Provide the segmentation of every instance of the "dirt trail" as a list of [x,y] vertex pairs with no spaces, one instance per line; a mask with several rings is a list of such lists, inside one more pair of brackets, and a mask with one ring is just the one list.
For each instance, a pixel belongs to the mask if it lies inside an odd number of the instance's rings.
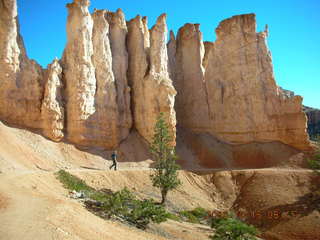
[[[29,240],[39,239],[43,240],[48,239],[62,240],[67,239],[128,239],[171,239],[176,239],[177,231],[186,236],[191,230],[193,234],[183,239],[193,240],[206,238],[211,229],[201,230],[200,226],[189,224],[184,225],[180,223],[172,221],[164,223],[159,226],[150,228],[148,232],[142,231],[135,228],[117,222],[107,221],[103,220],[87,211],[78,201],[69,198],[67,192],[56,179],[53,171],[48,172],[39,170],[21,170],[17,171],[0,174],[0,199],[6,199],[6,203],[5,207],[0,208],[0,218],[1,222],[0,231],[0,240],[14,240],[18,239]],[[67,171],[80,176],[88,176],[94,178],[96,183],[103,184],[106,176],[111,175],[111,178],[117,181],[119,184],[113,187],[122,188],[118,186],[128,185],[128,179],[124,179],[123,176],[131,176],[131,182],[136,186],[135,178],[142,184],[147,195],[155,191],[152,189],[151,191],[144,181],[140,181],[139,176],[145,179],[149,174],[149,170],[141,168],[144,170],[121,170],[116,172],[112,171],[93,170],[83,169],[72,169]],[[181,197],[185,191],[182,192],[177,194]],[[207,204],[212,204],[208,197]],[[88,178],[88,184],[92,183]]]
[[[30,170],[19,170],[0,174],[0,199],[5,199],[5,207],[0,208],[0,218],[1,222],[0,231],[0,240],[33,239],[116,239],[180,239],[176,237],[187,240],[205,239],[212,232],[208,229],[204,230],[194,225],[186,225],[172,221],[164,223],[148,232],[144,232],[117,222],[105,221],[86,211],[80,203],[69,198],[67,192],[55,178],[54,171]],[[261,206],[255,208],[255,203],[263,199],[274,198],[275,194],[279,194],[280,203],[282,197],[279,192],[285,191],[275,189],[273,195],[266,195],[264,182],[271,177],[278,181],[281,187],[296,186],[295,181],[288,185],[287,180],[292,181],[291,177],[307,176],[303,178],[299,177],[298,182],[306,181],[312,174],[311,170],[299,169],[260,169],[225,171],[214,169],[205,169],[200,175],[180,170],[179,176],[183,183],[183,187],[171,193],[168,198],[169,206],[174,209],[178,206],[184,209],[190,209],[199,206],[209,209],[218,209],[220,204],[225,204],[244,201],[241,206],[249,206],[253,209],[260,209]],[[134,191],[141,197],[160,199],[158,191],[154,189],[148,177],[150,169],[145,168],[123,169],[119,171],[80,169],[69,169],[68,171],[83,179],[92,186],[98,188],[109,188],[113,190],[119,190],[125,186]],[[256,173],[251,186],[248,182],[241,184],[242,178],[251,179],[252,173]],[[236,183],[241,185],[241,191],[237,193]],[[255,188],[257,180],[261,187]],[[220,188],[219,182],[224,186]],[[275,200],[268,199],[271,203]]]
[[[137,152],[136,146],[123,145],[120,152],[127,161],[119,161],[119,171],[109,171],[108,166],[112,164],[106,159],[109,153],[98,149],[82,150],[65,143],[54,143],[36,134],[24,130],[7,127],[0,122],[0,240],[76,240],[80,239],[89,240],[95,239],[108,240],[125,240],[129,239],[142,240],[182,239],[189,240],[207,239],[212,230],[196,225],[171,221],[151,227],[148,231],[142,231],[130,226],[116,222],[103,220],[89,212],[77,201],[69,198],[68,193],[53,174],[60,169],[64,169],[86,181],[90,185],[98,189],[107,188],[115,191],[127,187],[142,198],[161,199],[158,189],[153,188],[149,178],[151,161],[147,158],[147,154],[138,154],[134,157],[140,161],[136,162],[126,158]],[[187,165],[191,169],[179,172],[179,177],[183,183],[182,187],[168,194],[168,206],[175,210],[190,209],[201,207],[211,210],[229,209],[232,205],[237,210],[246,210],[247,212],[270,211],[277,208],[283,211],[307,209],[306,215],[277,220],[271,219],[251,219],[251,222],[266,228],[265,239],[284,240],[319,239],[320,213],[315,210],[309,196],[315,182],[319,183],[320,179],[310,170],[289,167],[260,169],[228,169],[214,168],[206,169]],[[293,160],[293,165],[304,159],[299,156]]]
[[109,221],[102,220],[88,212],[76,201],[68,198],[67,193],[56,180],[52,173],[42,172],[25,171],[17,173],[1,175],[0,180],[0,194],[8,200],[6,207],[0,209],[0,217],[1,221],[0,232],[0,240],[12,240],[21,239],[25,240],[48,239],[62,240],[67,239],[151,239],[163,239],[160,237],[156,237],[152,234],[143,232],[130,227]]

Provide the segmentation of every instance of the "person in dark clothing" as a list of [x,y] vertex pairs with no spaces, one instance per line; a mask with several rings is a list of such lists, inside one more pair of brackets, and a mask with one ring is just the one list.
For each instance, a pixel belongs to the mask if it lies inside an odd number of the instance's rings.
[[114,151],[111,156],[113,163],[109,168],[110,169],[112,169],[114,167],[115,172],[117,169],[117,151]]

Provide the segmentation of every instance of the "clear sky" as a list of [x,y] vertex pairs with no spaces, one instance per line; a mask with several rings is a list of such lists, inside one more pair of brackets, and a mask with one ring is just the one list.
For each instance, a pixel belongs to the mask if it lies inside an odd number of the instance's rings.
[[[250,13],[256,13],[258,32],[263,30],[266,23],[269,27],[268,45],[272,53],[275,75],[277,84],[304,97],[304,105],[320,108],[320,99],[319,95],[320,85],[320,0],[275,0],[271,1],[247,0],[195,0],[191,1],[171,0],[154,1],[146,0],[116,0],[112,1],[100,0],[91,0],[90,12],[94,8],[114,11],[118,8],[122,8],[128,20],[139,14],[148,17],[150,28],[154,24],[157,17],[162,13],[168,13],[167,22],[169,30],[172,29],[176,33],[179,28],[188,22],[201,24],[201,30],[206,41],[215,41],[215,35],[214,30],[223,19],[239,14]],[[66,43],[66,27],[67,10],[64,5],[73,0],[18,0],[19,19],[23,36],[29,57],[34,59],[44,67],[52,61],[55,56],[60,58]]]

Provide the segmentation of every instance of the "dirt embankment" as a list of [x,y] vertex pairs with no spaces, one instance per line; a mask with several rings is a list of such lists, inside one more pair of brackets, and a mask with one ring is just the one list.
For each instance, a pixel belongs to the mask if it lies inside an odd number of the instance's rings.
[[0,212],[2,208],[3,209],[7,208],[9,200],[9,199],[1,194],[0,195]]
[[[85,180],[92,187],[119,190],[126,186],[141,197],[160,199],[160,195],[157,189],[153,188],[149,178],[150,171],[147,167],[151,164],[144,152],[144,157],[138,156],[144,161],[138,162],[120,162],[120,171],[115,172],[106,170],[111,162],[105,160],[109,153],[98,149],[84,149],[80,150],[73,146],[65,143],[54,143],[40,136],[24,130],[11,128],[0,124],[0,209],[0,239],[11,240],[22,239],[26,240],[41,239],[71,239],[147,239],[182,239],[186,240],[207,239],[212,232],[208,227],[170,221],[156,226],[152,225],[149,230],[145,232],[118,222],[104,221],[86,210],[78,201],[70,199],[67,192],[55,178],[53,172],[61,168],[65,169]],[[320,181],[319,177],[311,171],[300,168],[273,168],[269,169],[260,169],[225,171],[211,170],[191,171],[181,171],[179,176],[183,183],[182,187],[170,193],[168,197],[168,207],[177,211],[183,209],[192,209],[199,206],[217,212],[232,209],[242,218],[263,230],[264,239],[277,240],[320,239],[318,202],[314,200],[311,194]],[[137,152],[134,148],[140,144],[137,136],[131,136],[136,140],[135,145],[130,147],[128,143],[122,143],[122,155],[130,155],[130,152]]]

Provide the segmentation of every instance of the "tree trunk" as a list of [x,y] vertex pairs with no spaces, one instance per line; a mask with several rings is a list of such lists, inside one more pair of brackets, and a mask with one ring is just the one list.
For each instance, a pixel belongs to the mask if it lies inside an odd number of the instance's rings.
[[162,190],[161,192],[162,198],[161,205],[165,205],[165,203],[167,195],[167,190]]

